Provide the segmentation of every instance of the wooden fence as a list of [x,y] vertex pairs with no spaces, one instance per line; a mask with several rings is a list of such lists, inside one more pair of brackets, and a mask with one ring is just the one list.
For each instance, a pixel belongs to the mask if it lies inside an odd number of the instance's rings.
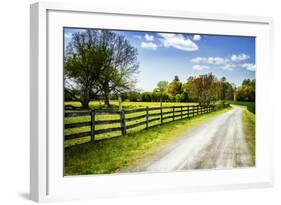
[[[191,118],[202,114],[211,112],[218,109],[225,107],[225,105],[220,107],[216,107],[211,105],[207,106],[201,106],[199,105],[189,106],[177,106],[155,107],[150,107],[127,110],[115,111],[94,110],[87,111],[83,111],[65,112],[64,115],[67,118],[71,117],[72,118],[84,116],[88,116],[90,120],[88,121],[79,122],[64,124],[64,129],[69,129],[73,128],[86,127],[84,126],[90,127],[90,131],[83,132],[72,134],[65,134],[63,139],[67,140],[85,137],[91,136],[91,141],[96,141],[96,136],[102,134],[119,131],[121,135],[125,135],[130,129],[142,126],[146,129],[152,127],[161,125],[165,123],[181,119],[187,118]],[[115,115],[119,115],[118,119],[98,120],[95,118],[99,115],[108,115],[110,114]],[[103,129],[96,129],[97,125],[110,125],[120,123],[120,127],[111,127]],[[128,115],[140,113],[139,115],[132,117]],[[155,124],[151,125],[152,121]]]

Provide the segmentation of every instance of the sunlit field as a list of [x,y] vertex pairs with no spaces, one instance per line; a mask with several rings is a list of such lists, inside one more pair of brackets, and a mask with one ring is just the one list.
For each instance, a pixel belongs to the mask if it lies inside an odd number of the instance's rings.
[[[125,110],[133,109],[137,108],[154,107],[159,107],[161,103],[157,102],[123,102],[121,107]],[[65,147],[77,144],[85,143],[90,141],[90,136],[84,137],[69,140],[65,140],[64,143]],[[90,115],[88,116],[74,117],[70,117],[64,118],[64,123],[67,124],[78,122],[85,122],[90,121]],[[110,113],[106,114],[106,110],[102,115],[96,114],[96,120],[109,120],[120,119],[120,114],[112,114]],[[90,126],[83,126],[85,127],[72,128],[64,130],[64,134],[72,134],[90,131]],[[109,133],[101,134],[96,136],[96,140],[106,139],[109,138],[116,137],[121,135],[121,131],[115,131]],[[188,106],[197,105],[197,103],[180,103],[164,102],[162,106],[164,108],[169,106]],[[104,109],[103,102],[97,101],[93,101],[89,103],[91,109]],[[120,123],[113,123],[115,124],[100,125],[96,125],[96,130],[104,129],[111,127],[120,127]],[[146,125],[142,125],[135,128],[129,129],[127,132],[128,134],[144,129]],[[143,112],[131,113],[126,115],[127,118],[134,117],[144,115],[146,111],[141,111]],[[76,107],[80,107],[82,105],[78,102],[65,102],[65,105],[71,105]],[[118,101],[112,101],[112,110],[118,110]],[[143,121],[146,119],[141,119],[128,122],[127,121],[127,125],[138,123]],[[160,119],[150,123],[149,126],[156,125],[160,123]],[[160,110],[153,110],[148,113],[152,114],[160,113]],[[163,109],[163,112],[168,112],[172,111],[172,107],[167,109]],[[163,117],[167,117],[172,115],[171,113],[163,115]],[[183,110],[183,114],[187,112],[186,107]],[[171,121],[173,119],[167,119],[165,122]],[[179,112],[180,107],[174,110]],[[158,116],[150,118],[151,119],[158,118],[156,117]],[[189,110],[193,109],[189,106]],[[180,117],[175,118],[180,120]],[[71,111],[65,111],[68,112],[73,112]]]

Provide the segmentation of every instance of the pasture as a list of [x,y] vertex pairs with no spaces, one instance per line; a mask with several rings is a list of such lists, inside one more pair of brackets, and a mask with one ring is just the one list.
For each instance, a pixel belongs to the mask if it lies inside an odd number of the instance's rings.
[[[97,109],[106,111],[101,115],[99,114],[95,115],[95,120],[99,121],[112,120],[119,120],[121,115],[113,111],[118,111],[118,101],[112,101],[112,108],[109,110],[105,110],[102,102],[97,101],[93,101],[89,103],[91,109]],[[153,108],[161,106],[159,102],[122,102],[123,109],[130,110],[140,108],[147,108],[145,107]],[[193,106],[197,103],[163,103],[163,107],[170,107],[164,111],[168,113],[163,116],[169,119],[165,121],[167,122],[172,120],[173,110],[172,106],[176,106],[175,112],[180,112],[180,106]],[[72,117],[65,117],[64,120],[65,125],[68,125],[72,123],[87,122],[91,121],[91,115],[86,116]],[[70,128],[64,130],[64,135],[70,135],[80,133],[90,132],[91,130],[90,124],[87,126]],[[64,142],[65,147],[85,143],[90,141],[90,136],[83,137],[74,139],[66,140]],[[148,112],[150,116],[154,116],[148,126],[153,126],[160,123],[160,119],[156,118],[159,117],[161,111],[158,109],[154,110]],[[99,124],[95,125],[95,130],[100,130],[112,128],[119,128],[121,123],[117,121],[117,122],[109,124]],[[96,140],[98,140],[110,138],[120,136],[120,131],[118,130],[113,132],[97,135]],[[126,118],[137,118],[145,115],[146,114],[145,110],[140,112],[137,112],[126,114]],[[128,126],[132,126],[137,123],[143,123],[145,119],[141,118],[140,119],[132,120],[126,123]],[[128,130],[128,134],[144,129],[147,126],[144,124],[137,127]],[[66,102],[65,105],[71,105],[75,107],[79,107],[82,105],[78,102]],[[182,114],[192,111],[190,110],[183,110]],[[180,119],[182,117],[177,115],[176,119]],[[66,110],[66,113],[73,112]]]

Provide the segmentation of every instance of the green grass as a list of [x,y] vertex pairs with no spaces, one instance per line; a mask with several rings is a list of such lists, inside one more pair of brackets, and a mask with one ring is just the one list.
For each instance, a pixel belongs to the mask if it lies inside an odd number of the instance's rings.
[[245,109],[243,112],[243,116],[242,121],[244,129],[246,141],[248,145],[251,158],[253,165],[255,165],[255,145],[255,115],[251,112]]
[[255,102],[251,102],[237,101],[228,101],[228,103],[236,105],[245,106],[246,106],[249,111],[255,114]]
[[154,154],[166,145],[180,136],[192,128],[211,118],[212,118],[227,111],[232,108],[228,108],[226,109],[198,116],[191,119],[184,119],[165,124],[165,125],[152,128],[129,134],[122,136],[109,139],[97,141],[93,143],[87,143],[65,148],[64,159],[64,175],[76,175],[99,174],[107,174],[121,171],[145,158]]
[[[147,106],[152,107],[158,107],[160,106],[160,102],[133,102],[124,101],[122,104],[123,109],[131,109],[145,107]],[[104,109],[104,102],[102,101],[92,101],[89,103],[89,107],[91,108],[100,109]],[[169,106],[192,105],[196,105],[199,103],[194,103],[170,102],[163,102],[163,106]],[[67,105],[71,105],[77,107],[81,107],[81,103],[77,101],[70,101],[63,104]],[[110,103],[112,105],[112,109],[118,110],[118,102],[117,100],[114,100],[110,101]]]
[[[161,103],[157,102],[123,102],[123,109],[133,109],[143,107],[159,107]],[[90,141],[90,136],[87,137],[69,140],[64,140],[64,146],[67,147],[83,143]],[[81,117],[72,117],[64,118],[64,123],[66,124],[78,122],[83,122],[90,121],[90,116],[83,116]],[[64,134],[69,135],[67,134],[72,134],[90,131],[90,126],[83,126],[85,127],[73,128],[64,130]],[[122,131],[116,131],[114,132],[106,133],[104,134],[96,135],[96,139],[98,140],[111,138],[120,136]],[[120,114],[106,114],[101,115],[97,114],[96,116],[96,120],[109,120],[120,119]],[[114,123],[116,124],[100,125],[96,125],[95,128],[97,130],[115,127],[120,127],[120,123]],[[90,108],[103,109],[103,102],[99,101],[90,101]],[[184,105],[182,106],[190,105],[194,105],[197,103],[163,103],[163,107],[168,106],[175,106]],[[141,126],[127,130],[128,133],[132,133],[144,129],[146,125],[141,125]],[[134,117],[144,115],[145,111],[141,112],[134,113],[126,114],[126,118]],[[80,102],[65,102],[66,105],[72,105],[77,107],[81,106]],[[140,119],[132,121],[126,123],[126,125],[134,124],[145,120],[145,118]],[[111,109],[118,110],[118,101],[112,101],[113,108]],[[160,123],[160,120],[149,123],[149,127]],[[160,113],[160,110],[155,110],[153,111],[149,111],[149,113]],[[167,112],[172,111],[172,109],[164,109],[163,112]],[[164,117],[170,116],[173,114],[165,114]],[[171,121],[173,118],[165,120],[165,122]],[[157,118],[157,116],[153,117],[148,118],[150,119]],[[174,110],[177,111],[181,109],[179,108]]]

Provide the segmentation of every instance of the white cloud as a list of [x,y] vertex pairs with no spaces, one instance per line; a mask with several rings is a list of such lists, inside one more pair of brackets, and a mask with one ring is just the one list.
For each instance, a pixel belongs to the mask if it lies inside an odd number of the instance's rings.
[[156,50],[158,46],[154,43],[150,42],[142,42],[141,45],[142,48],[148,48],[154,50]]
[[251,57],[243,53],[242,53],[237,55],[233,54],[231,57],[231,60],[235,62],[243,61],[248,59]]
[[216,66],[220,66],[218,68],[225,70],[232,71],[237,67],[244,68],[249,71],[255,71],[256,67],[254,64],[247,63],[241,64],[240,65],[241,61],[247,61],[251,57],[243,53],[235,55],[234,53],[232,56],[228,57],[198,57],[191,59],[191,62],[197,64],[204,64]]
[[196,65],[192,66],[192,69],[197,70],[202,70],[209,69],[209,66],[205,65]]
[[70,33],[66,33],[65,32],[64,37],[66,40],[70,40],[72,37],[72,33],[68,32]]
[[201,36],[197,34],[196,33],[193,37],[194,42],[195,41],[197,41],[201,40]]
[[209,64],[220,65],[226,64],[229,60],[227,58],[217,57],[208,57],[208,62]]
[[148,41],[153,41],[154,40],[154,36],[153,35],[145,34],[144,38]]
[[196,63],[206,63],[214,65],[223,65],[227,63],[228,61],[229,63],[229,59],[220,57],[198,57],[191,59],[191,62]]
[[200,57],[197,57],[192,59],[191,60],[192,63],[197,63],[206,62],[207,58]]
[[224,70],[234,71],[232,70],[238,66],[234,64],[233,64],[226,64],[220,67],[220,68]]
[[256,71],[256,65],[254,64],[248,63],[244,63],[246,64],[242,64],[241,67],[242,67],[249,71]]
[[187,38],[186,38],[181,34],[173,34],[159,33],[159,36],[163,37],[159,39],[166,48],[172,47],[180,50],[189,51],[195,51],[199,49],[197,45],[191,40]]

